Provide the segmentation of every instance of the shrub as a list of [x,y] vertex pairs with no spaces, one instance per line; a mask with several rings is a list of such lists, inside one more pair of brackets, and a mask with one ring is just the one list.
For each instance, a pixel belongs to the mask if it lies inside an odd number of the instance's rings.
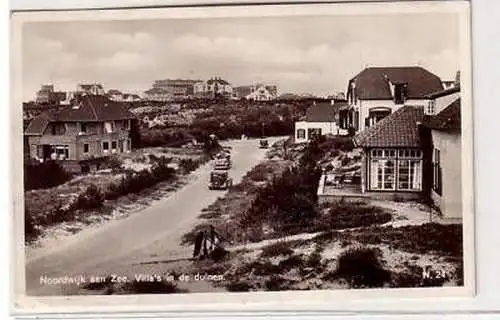
[[374,249],[366,248],[355,248],[343,252],[339,257],[337,267],[334,273],[336,277],[344,279],[349,282],[351,286],[355,288],[364,287],[381,287],[386,283],[390,281],[391,277],[390,272],[384,269],[379,259],[380,252]]
[[412,253],[423,254],[433,253],[445,256],[456,257],[463,257],[462,224],[448,224],[446,225],[434,223],[427,223],[422,225],[406,226],[395,228],[391,227],[393,226],[372,228],[355,235],[354,239],[360,242],[368,244],[379,244],[383,243],[387,244],[393,248]]
[[383,224],[388,222],[392,219],[392,215],[385,210],[384,208],[367,204],[362,202],[351,202],[343,200],[328,204],[329,208],[326,214],[322,216],[319,222],[319,228],[338,229],[352,228]]
[[88,186],[84,193],[80,194],[77,199],[72,205],[73,209],[81,209],[85,210],[98,208],[103,205],[105,199],[104,195],[96,185],[92,184]]
[[305,265],[308,267],[313,268],[317,268],[321,266],[322,262],[322,257],[321,253],[317,250],[316,250],[310,254],[305,262]]
[[72,178],[72,175],[64,170],[61,165],[54,161],[50,160],[43,163],[30,164],[24,165],[24,186],[25,190],[42,189],[50,188],[64,183],[68,181]]
[[249,283],[245,281],[233,281],[226,285],[226,289],[231,292],[246,292],[250,291],[251,287]]
[[267,291],[279,291],[283,290],[284,280],[280,276],[272,275],[265,283],[265,287]]
[[229,253],[228,251],[223,248],[219,247],[217,247],[211,252],[210,253],[210,259],[216,262],[219,262],[224,260],[228,257]]
[[195,170],[199,167],[200,163],[199,161],[196,161],[190,158],[186,159],[181,159],[179,162],[179,167],[181,168],[182,172],[186,174],[191,172]]
[[290,248],[289,244],[288,244],[284,242],[278,242],[276,243],[263,248],[262,250],[261,257],[276,257],[281,255],[285,256],[293,254],[294,250]]
[[305,266],[305,262],[302,256],[303,255],[293,255],[282,261],[281,260],[278,266],[281,270],[281,272],[286,272],[294,268],[302,268]]

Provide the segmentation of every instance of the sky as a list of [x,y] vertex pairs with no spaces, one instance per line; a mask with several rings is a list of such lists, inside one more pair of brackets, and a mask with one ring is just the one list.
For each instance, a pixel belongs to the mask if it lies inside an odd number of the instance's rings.
[[77,83],[101,82],[106,90],[117,89],[126,92],[140,93],[150,88],[155,79],[184,78],[206,80],[214,76],[222,77],[235,86],[260,82],[278,85],[280,93],[307,93],[326,95],[345,90],[349,79],[368,66],[388,66],[419,65],[438,75],[444,80],[453,80],[459,65],[459,46],[458,15],[451,13],[415,14],[340,16],[315,16],[149,20],[46,22],[27,23],[23,26],[22,63],[23,100],[32,100],[41,84],[53,83],[57,90],[74,91]]

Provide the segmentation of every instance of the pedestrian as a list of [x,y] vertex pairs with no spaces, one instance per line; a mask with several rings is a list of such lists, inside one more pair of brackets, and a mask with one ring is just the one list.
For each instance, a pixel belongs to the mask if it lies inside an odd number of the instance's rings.
[[210,243],[210,251],[213,251],[218,245],[220,241],[220,237],[215,229],[216,228],[212,225],[209,226],[209,231],[208,235]]
[[195,258],[199,256],[204,238],[204,231],[199,231],[196,236],[195,238],[194,245],[193,258]]

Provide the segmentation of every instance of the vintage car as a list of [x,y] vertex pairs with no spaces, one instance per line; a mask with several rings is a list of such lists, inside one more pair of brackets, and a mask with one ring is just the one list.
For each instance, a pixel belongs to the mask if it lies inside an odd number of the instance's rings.
[[269,147],[269,144],[267,139],[261,139],[259,145],[259,146],[261,149],[265,149]]
[[215,170],[211,172],[210,177],[209,185],[208,186],[209,190],[223,190],[227,189],[232,186],[232,180],[229,176],[228,172],[226,171]]
[[213,169],[216,170],[229,170],[231,167],[231,162],[230,158],[226,157],[219,157],[221,158],[216,158],[214,161]]

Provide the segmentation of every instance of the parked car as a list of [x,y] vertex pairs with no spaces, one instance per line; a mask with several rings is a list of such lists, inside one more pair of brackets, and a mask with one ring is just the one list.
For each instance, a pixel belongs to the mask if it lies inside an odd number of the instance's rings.
[[269,146],[268,140],[266,139],[261,139],[260,142],[260,146],[258,146],[262,149],[267,149]]
[[215,169],[213,170],[229,170],[231,167],[231,162],[230,158],[226,157],[219,157],[215,159],[213,168]]
[[215,170],[211,172],[210,177],[209,185],[208,186],[209,190],[223,190],[227,189],[232,186],[233,180],[232,182],[232,178],[229,177],[228,171],[223,171]]

